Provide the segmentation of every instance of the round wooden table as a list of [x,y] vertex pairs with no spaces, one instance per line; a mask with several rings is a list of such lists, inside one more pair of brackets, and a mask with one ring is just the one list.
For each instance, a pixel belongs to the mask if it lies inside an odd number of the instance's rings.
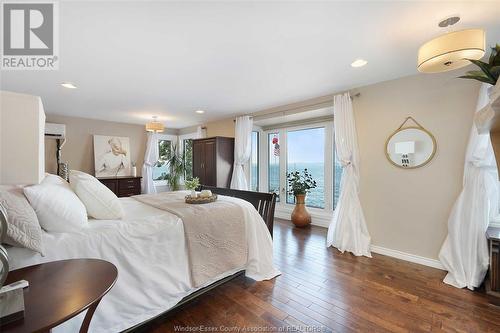
[[5,285],[21,280],[29,281],[29,287],[24,290],[25,311],[23,319],[1,326],[0,331],[4,333],[19,332],[39,332],[47,331],[88,309],[79,332],[87,332],[92,317],[102,297],[113,287],[118,275],[117,269],[113,264],[103,260],[93,259],[73,259],[46,263],[23,268],[9,272]]

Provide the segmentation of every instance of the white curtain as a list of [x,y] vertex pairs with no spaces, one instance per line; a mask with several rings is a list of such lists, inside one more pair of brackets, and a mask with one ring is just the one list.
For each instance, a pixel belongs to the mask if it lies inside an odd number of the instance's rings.
[[[448,272],[443,282],[459,288],[467,287],[472,290],[481,284],[486,274],[489,262],[489,258],[485,233],[491,219],[498,211],[498,196],[496,164],[489,134],[478,134],[477,128],[473,124],[465,157],[463,188],[451,211],[448,221],[448,235],[440,251],[439,258]],[[487,85],[483,84],[480,91],[476,110],[478,111],[488,105]]]
[[251,117],[247,116],[236,117],[235,130],[234,164],[232,177],[230,187],[231,189],[248,190],[248,185],[244,170],[244,166],[250,158],[251,154],[251,135],[253,127],[253,121]]
[[158,137],[156,133],[148,132],[147,137],[147,142],[146,149],[142,171],[142,175],[143,185],[142,193],[147,194],[156,193],[156,188],[153,179],[153,167],[157,162],[159,158],[158,141]]
[[354,116],[351,99],[349,93],[334,96],[334,121],[336,154],[343,167],[339,200],[335,209],[333,218],[328,229],[327,242],[327,246],[333,246],[342,252],[346,251],[351,252],[357,256],[364,256],[371,257],[370,248],[371,238],[368,231],[359,198],[359,155],[356,130]]

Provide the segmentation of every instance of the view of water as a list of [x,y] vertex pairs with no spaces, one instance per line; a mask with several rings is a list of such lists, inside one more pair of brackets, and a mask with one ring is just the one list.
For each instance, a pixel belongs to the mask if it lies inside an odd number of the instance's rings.
[[[294,163],[288,166],[288,172],[294,171],[296,170],[301,171],[307,168],[307,169],[317,183],[317,187],[308,194],[306,198],[306,205],[312,207],[325,208],[325,199],[324,192],[325,194],[324,173],[324,163]],[[269,167],[269,191],[279,195],[279,164],[271,164]],[[340,191],[340,183],[342,172],[342,167],[336,162],[335,168],[334,204],[337,204]],[[288,194],[287,203],[294,203],[293,194]],[[257,184],[257,174],[252,174],[252,184]]]

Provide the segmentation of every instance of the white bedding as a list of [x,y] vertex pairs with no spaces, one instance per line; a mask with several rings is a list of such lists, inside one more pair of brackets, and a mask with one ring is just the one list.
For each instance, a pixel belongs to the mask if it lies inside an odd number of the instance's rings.
[[[74,258],[98,258],[112,262],[118,269],[118,278],[116,284],[100,303],[91,322],[89,332],[119,332],[160,314],[177,304],[182,298],[195,291],[191,283],[182,221],[173,214],[149,206],[130,198],[121,198],[125,213],[124,220],[89,220],[89,227],[78,233],[44,233],[45,256],[24,248],[9,247],[8,251],[11,270],[44,262]],[[272,240],[265,224],[251,204],[232,197],[246,207],[245,220],[247,230],[248,252],[247,265],[225,273],[207,284],[232,274],[242,269],[246,269],[246,275],[256,280],[271,279],[280,273],[272,265]],[[77,332],[84,314],[55,328],[54,332]]]

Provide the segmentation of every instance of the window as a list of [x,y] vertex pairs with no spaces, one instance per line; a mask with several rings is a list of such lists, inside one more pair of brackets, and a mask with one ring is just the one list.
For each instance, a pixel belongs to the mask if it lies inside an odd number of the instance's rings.
[[193,177],[193,169],[192,148],[193,140],[191,139],[184,139],[183,142],[183,157],[185,164],[185,173],[184,178],[187,180],[191,180]]
[[258,150],[259,144],[259,132],[253,130],[252,135],[251,147],[250,170],[250,191],[259,191],[259,148]]
[[292,193],[288,193],[288,185],[287,174],[294,171],[302,171],[306,168],[317,184],[306,197],[306,206],[311,207],[311,211],[321,214],[320,209],[330,214],[335,208],[339,199],[342,171],[342,167],[335,154],[334,131],[333,121],[326,121],[314,124],[269,129],[263,134],[265,139],[260,145],[261,149],[266,149],[266,153],[260,156],[266,159],[267,167],[261,175],[265,182],[262,186],[271,193],[281,194],[281,200],[278,205],[279,209],[292,209],[296,201]]
[[277,194],[277,201],[279,201],[280,189],[280,150],[279,133],[277,132],[268,134],[268,185],[268,192]]
[[153,169],[153,180],[157,181],[166,180],[168,173],[168,166],[166,162],[170,157],[172,143],[171,140],[162,139],[158,140],[159,155],[159,159],[157,165]]
[[[306,198],[306,205],[310,207],[325,208],[325,128],[322,127],[287,131],[287,174],[294,171],[302,172],[306,168],[317,184],[317,188],[311,189]],[[289,193],[287,183],[287,203],[293,204],[295,200],[293,193]]]

